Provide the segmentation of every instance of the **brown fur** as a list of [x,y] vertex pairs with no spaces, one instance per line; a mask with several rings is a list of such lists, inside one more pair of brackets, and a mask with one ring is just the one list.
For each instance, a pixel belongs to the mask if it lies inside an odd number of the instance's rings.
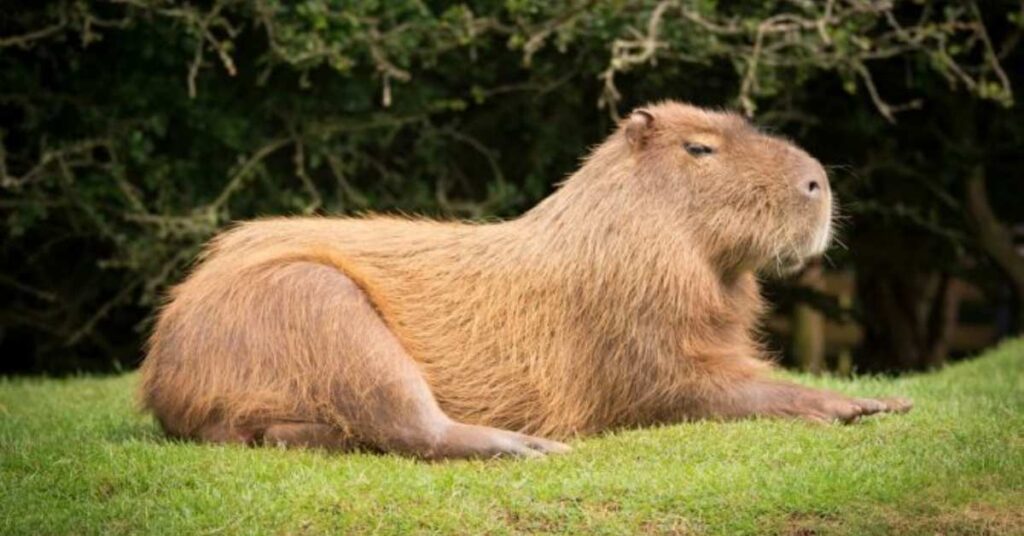
[[[400,374],[421,373],[443,412],[456,421],[563,438],[615,428],[731,414],[731,393],[762,379],[770,369],[754,332],[763,307],[755,272],[791,269],[826,246],[832,205],[824,172],[813,158],[785,141],[765,135],[737,116],[666,102],[634,114],[550,197],[516,220],[485,224],[376,216],[363,218],[277,218],[242,223],[214,239],[189,278],[171,291],[169,303],[160,313],[142,371],[141,398],[170,434],[199,437],[205,427],[227,423],[248,442],[248,430],[262,422],[324,422],[343,436],[367,437],[360,411],[394,379],[395,371],[371,354],[374,343],[337,339],[336,333],[363,333],[345,322],[363,322],[340,313],[335,291],[347,280],[356,283],[350,299],[365,297],[416,365]],[[822,183],[824,199],[809,199],[799,189],[808,176]],[[689,140],[715,147],[714,155],[694,157],[681,147]],[[402,405],[404,391],[395,388],[387,407]],[[411,399],[399,412],[415,411],[417,401]]]

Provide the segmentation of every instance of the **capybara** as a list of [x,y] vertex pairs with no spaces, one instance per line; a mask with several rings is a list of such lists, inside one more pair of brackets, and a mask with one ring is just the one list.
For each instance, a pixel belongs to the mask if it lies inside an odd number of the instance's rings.
[[776,416],[847,422],[868,414],[909,410],[909,400],[856,398],[775,379],[756,330],[764,308],[757,276],[796,270],[807,258],[823,253],[830,241],[833,199],[826,173],[817,161],[792,143],[763,133],[740,116],[665,101],[634,111],[552,195],[518,218],[489,224],[380,216],[349,218],[295,217],[244,222],[214,238],[187,279],[173,289],[156,322],[142,369],[141,399],[169,435],[195,440],[387,451],[430,459],[505,455],[536,456],[570,449],[558,440],[619,428],[694,420]]

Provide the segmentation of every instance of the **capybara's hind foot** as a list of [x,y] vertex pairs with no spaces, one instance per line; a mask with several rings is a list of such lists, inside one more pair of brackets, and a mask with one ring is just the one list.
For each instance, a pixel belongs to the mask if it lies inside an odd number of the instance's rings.
[[519,457],[535,458],[550,454],[559,454],[568,452],[572,449],[564,443],[519,433],[490,427],[456,423],[452,423],[446,429],[436,447],[424,455],[431,459],[458,458],[474,458]]
[[194,432],[190,437],[205,442],[220,444],[239,444],[250,445],[255,443],[256,439],[256,435],[251,431],[219,422],[204,425]]
[[254,446],[266,446],[296,448],[319,448],[335,451],[353,451],[360,446],[340,429],[325,424],[293,421],[271,422],[263,426],[255,427],[239,427],[221,423],[210,423],[199,428],[192,436],[199,441],[218,444],[238,444]]
[[299,422],[282,422],[280,423],[272,423],[263,430],[260,441],[265,446],[309,448],[319,448],[334,451],[347,451],[354,450],[359,446],[341,430],[326,424]]

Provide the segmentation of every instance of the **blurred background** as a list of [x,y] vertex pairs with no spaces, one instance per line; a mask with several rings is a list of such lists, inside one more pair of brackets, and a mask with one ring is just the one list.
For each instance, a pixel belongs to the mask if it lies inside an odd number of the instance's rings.
[[271,214],[355,214],[372,210],[470,219],[514,217],[545,197],[591,147],[608,136],[620,115],[646,101],[670,98],[739,111],[775,133],[791,137],[827,165],[842,208],[840,239],[825,259],[792,279],[767,283],[774,310],[765,327],[771,346],[785,363],[805,370],[836,373],[925,370],[962,358],[1024,329],[1024,118],[1017,97],[1022,81],[1023,1],[769,0],[600,0],[559,2],[515,0],[463,2],[214,0],[184,3],[158,0],[1,0],[0,24],[0,374],[125,370],[138,365],[153,312],[167,286],[180,279],[205,240],[232,221]]

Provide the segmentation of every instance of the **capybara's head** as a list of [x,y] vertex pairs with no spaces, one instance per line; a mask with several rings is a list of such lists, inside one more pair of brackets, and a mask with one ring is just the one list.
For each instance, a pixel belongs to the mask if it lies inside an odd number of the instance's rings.
[[655,212],[660,224],[671,228],[675,224],[716,263],[726,270],[749,269],[783,273],[795,270],[809,257],[822,254],[830,242],[833,198],[826,172],[817,160],[790,142],[765,133],[737,114],[711,111],[675,102],[666,102],[637,109],[623,121],[616,136],[625,143],[612,143],[629,154],[630,184],[620,185],[631,198],[642,203],[636,208]]

